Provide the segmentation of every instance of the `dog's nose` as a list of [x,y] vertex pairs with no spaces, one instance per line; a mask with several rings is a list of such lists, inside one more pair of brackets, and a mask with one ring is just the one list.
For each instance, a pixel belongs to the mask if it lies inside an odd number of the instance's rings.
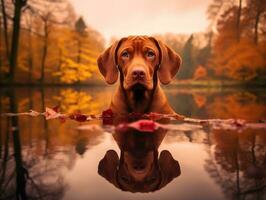
[[132,72],[132,78],[135,80],[143,80],[145,77],[145,71],[141,69],[134,69]]
[[140,162],[136,163],[133,165],[134,170],[139,171],[141,171],[145,169],[145,164],[143,163],[138,163]]

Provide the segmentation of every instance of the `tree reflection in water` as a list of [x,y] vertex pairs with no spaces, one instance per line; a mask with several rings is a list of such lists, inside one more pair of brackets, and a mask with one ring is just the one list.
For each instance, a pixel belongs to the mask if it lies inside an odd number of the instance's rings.
[[[28,148],[24,150],[21,143],[21,138],[18,118],[14,117],[4,120],[7,124],[6,130],[4,146],[2,147],[3,153],[1,153],[0,188],[0,199],[59,199],[63,196],[66,185],[64,184],[63,177],[59,172],[65,165],[63,159],[55,159],[55,155],[51,154],[46,157],[45,151],[36,155],[33,148]],[[10,112],[17,112],[17,107],[15,95],[13,92],[8,93],[10,105]],[[13,142],[13,148],[11,147]]]
[[205,168],[211,176],[221,187],[228,198],[233,199],[237,197],[239,199],[265,199],[266,195],[265,191],[266,187],[266,138],[264,130],[251,130],[249,129],[242,132],[219,130],[214,130],[210,133],[211,137],[211,142],[212,144],[208,150],[210,156],[206,163]]

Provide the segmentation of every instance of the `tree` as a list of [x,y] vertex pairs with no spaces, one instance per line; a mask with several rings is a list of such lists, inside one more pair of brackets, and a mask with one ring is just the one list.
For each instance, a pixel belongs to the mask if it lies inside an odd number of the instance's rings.
[[4,0],[1,0],[1,8],[3,21],[4,33],[5,46],[6,50],[6,57],[9,58],[9,42],[8,33],[7,18],[6,9]]
[[11,81],[15,81],[14,80],[15,71],[17,63],[17,58],[19,43],[20,25],[21,16],[21,12],[22,8],[26,5],[27,1],[28,0],[14,0],[14,7],[15,5],[14,12],[13,24],[12,41],[10,59],[10,66],[9,77]]
[[[213,42],[213,50],[211,58],[209,61],[210,67],[214,71],[216,76],[223,79],[224,78],[234,79],[243,81],[252,79],[256,78],[259,74],[258,72],[262,70],[266,65],[266,61],[262,45],[257,45],[258,41],[258,24],[257,17],[258,11],[253,7],[258,5],[252,0],[249,1],[254,3],[253,4],[248,2],[242,9],[242,0],[238,0],[238,5],[233,4],[225,10],[220,16],[216,26],[217,30],[217,33]],[[253,41],[251,35],[255,35]]]
[[[102,35],[85,24],[83,20],[79,20],[79,26],[80,30],[75,30],[76,15],[72,6],[67,0],[58,0],[54,1],[46,0],[28,0],[21,10],[19,33],[19,38],[13,42],[10,37],[12,34],[7,33],[8,37],[7,40],[12,42],[13,47],[12,51],[14,51],[14,45],[17,44],[17,55],[12,54],[7,60],[6,51],[3,16],[2,11],[3,4],[0,5],[1,9],[0,15],[1,19],[0,32],[2,29],[1,36],[1,44],[5,44],[0,46],[1,56],[0,64],[1,66],[1,72],[7,72],[8,75],[13,77],[9,81],[15,81],[19,83],[34,83],[38,80],[42,83],[56,83],[60,82],[69,83],[77,83],[92,77],[96,77],[97,66],[96,61],[97,57],[104,47],[104,41]],[[14,25],[10,19],[18,19],[13,16],[15,12],[15,1],[10,0],[6,0],[4,6],[7,19],[7,25]],[[54,76],[55,72],[60,72],[61,68],[63,70],[61,75]],[[12,57],[13,62],[12,69],[8,64]],[[16,61],[14,66],[14,57],[16,57]],[[83,21],[83,29],[80,24]],[[6,82],[2,78],[0,82]],[[64,77],[62,74],[69,74]],[[75,72],[73,75],[73,69]]]
[[181,79],[188,79],[193,77],[193,75],[195,68],[195,64],[193,52],[193,36],[192,34],[186,42],[183,49],[182,56],[182,68],[180,70],[178,77]]
[[241,26],[240,28],[242,9],[242,0],[239,0],[237,11],[236,27],[237,31],[236,29],[237,35],[237,39],[238,43],[240,41],[241,33]]
[[[65,42],[61,41],[60,46],[60,51],[62,57],[60,61],[60,68],[59,72],[55,72],[53,76],[58,76],[62,82],[69,83],[79,83],[91,77],[94,72],[97,71],[96,61],[97,57],[97,51],[99,54],[102,49],[102,43],[98,43],[96,40],[96,35],[98,38],[98,34],[92,35],[93,32],[86,29],[86,25],[82,18],[79,18],[75,25],[75,31],[69,33],[71,38],[69,38],[73,43],[66,44]],[[73,56],[67,56],[71,54]],[[75,50],[75,52],[72,51]]]
[[[259,28],[261,23],[262,25],[262,16],[266,14],[266,1],[264,0],[247,0],[247,10],[246,14],[248,19],[249,17],[250,22],[253,26],[252,28],[254,33],[253,40],[255,44],[258,44],[259,36]],[[265,24],[264,25],[265,27]]]
[[67,20],[70,12],[74,12],[70,9],[69,3],[65,0],[57,0],[55,1],[43,0],[41,1],[32,1],[30,5],[29,6],[32,11],[36,16],[40,18],[43,24],[42,32],[43,38],[43,45],[42,52],[43,50],[41,61],[41,72],[40,83],[44,83],[45,78],[45,74],[46,62],[48,52],[49,44],[49,36],[51,32],[51,29],[54,24],[62,25],[66,25],[68,24]]

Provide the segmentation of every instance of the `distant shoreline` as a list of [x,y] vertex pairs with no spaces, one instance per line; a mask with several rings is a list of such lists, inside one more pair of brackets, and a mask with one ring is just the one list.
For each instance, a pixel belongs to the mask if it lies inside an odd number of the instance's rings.
[[[224,81],[216,80],[175,80],[170,84],[166,86],[170,88],[175,87],[187,87],[187,88],[191,87],[195,88],[196,87],[213,87],[217,88],[234,87],[236,88],[239,87],[243,88],[248,87],[265,87],[266,90],[266,82],[265,80],[261,81],[262,80],[256,81],[236,81],[228,80]],[[110,85],[107,84],[103,81],[92,81],[94,82],[80,83],[69,84],[61,83],[37,83],[39,82],[33,83],[18,83],[20,82],[14,83],[0,82],[0,86],[3,87],[105,87]]]

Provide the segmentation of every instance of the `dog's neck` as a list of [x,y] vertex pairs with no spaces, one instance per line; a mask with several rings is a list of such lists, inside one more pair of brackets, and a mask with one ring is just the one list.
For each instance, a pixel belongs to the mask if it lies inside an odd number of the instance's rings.
[[144,113],[154,112],[163,113],[172,113],[174,112],[168,104],[166,97],[159,84],[158,84],[154,90],[152,96],[151,92],[151,90],[142,91],[141,88],[135,88],[135,91],[126,91],[119,85],[113,97],[110,108],[116,113],[125,114],[133,112]]
[[135,112],[144,113],[148,111],[154,94],[154,90],[148,90],[143,87],[140,85],[136,85],[135,87],[130,90],[127,90],[124,92],[126,97],[125,96],[127,105],[128,103],[128,108],[129,112]]

